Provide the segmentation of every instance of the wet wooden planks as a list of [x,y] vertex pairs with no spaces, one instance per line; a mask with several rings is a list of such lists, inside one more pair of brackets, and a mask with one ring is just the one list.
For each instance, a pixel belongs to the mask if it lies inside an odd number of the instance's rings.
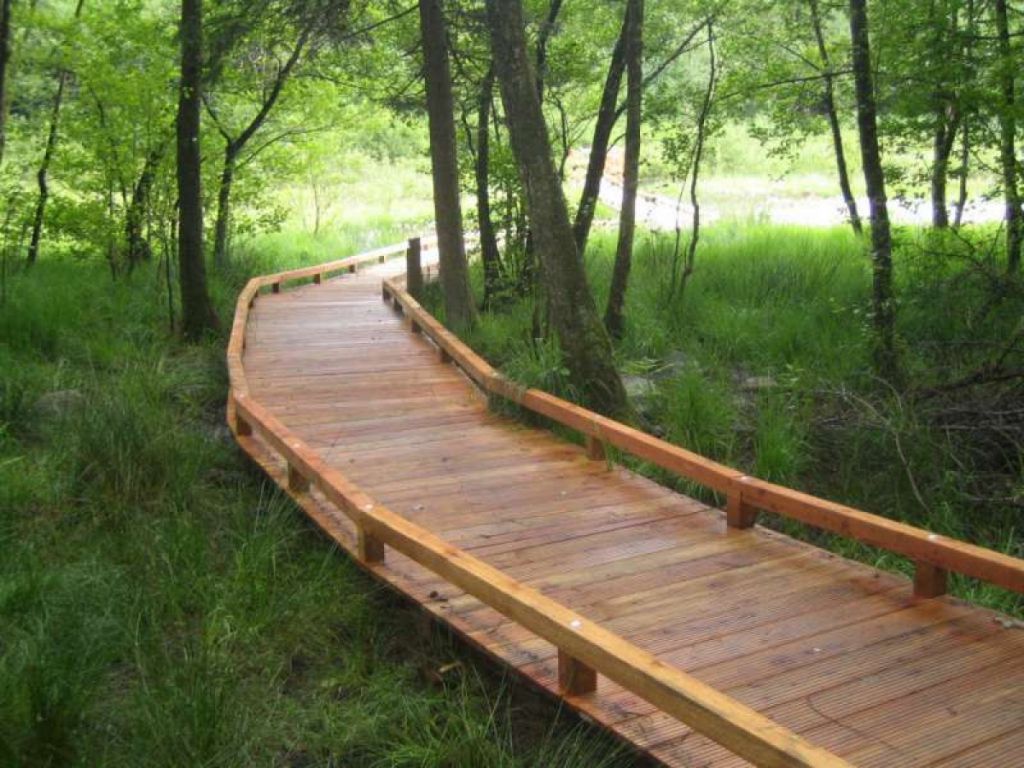
[[[858,765],[1014,765],[1024,727],[1024,631],[1004,628],[991,613],[949,599],[913,600],[909,582],[761,529],[727,530],[721,513],[621,469],[586,457],[582,449],[489,413],[484,400],[455,367],[440,364],[436,350],[380,300],[380,278],[398,268],[393,262],[371,271],[258,299],[250,317],[244,361],[252,395],[365,491],[393,509],[504,571]],[[375,572],[443,618],[472,642],[548,690],[555,690],[557,667],[554,648],[406,559],[394,553]],[[603,678],[597,693],[571,698],[571,704],[668,765],[739,765],[743,761]],[[324,526],[348,526],[311,495],[301,501]],[[268,471],[283,471],[266,457]]]

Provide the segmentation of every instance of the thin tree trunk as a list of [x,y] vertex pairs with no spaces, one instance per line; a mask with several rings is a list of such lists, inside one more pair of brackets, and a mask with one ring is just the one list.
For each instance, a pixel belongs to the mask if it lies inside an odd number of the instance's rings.
[[62,69],[58,76],[58,83],[51,113],[47,140],[41,162],[36,175],[38,188],[38,194],[33,216],[31,233],[27,256],[28,267],[34,265],[38,258],[46,207],[49,195],[48,176],[49,167],[56,148],[59,130],[59,118],[68,74]]
[[834,78],[832,74],[832,63],[824,37],[818,0],[808,0],[811,13],[812,24],[819,54],[823,68],[823,97],[833,145],[839,185],[844,202],[847,208],[851,226],[856,234],[862,234],[862,225],[855,198],[851,189],[842,132],[835,100]]
[[879,145],[866,0],[849,0],[850,26],[859,134],[863,169],[870,206],[873,271],[874,364],[877,375],[898,386],[902,379],[895,339],[895,307],[892,280],[892,245],[883,167]]
[[961,131],[961,141],[958,198],[955,209],[953,227],[958,230],[961,226],[968,195],[968,174],[970,155],[970,135],[968,121],[964,119]]
[[[689,193],[692,211],[691,232],[678,289],[679,300],[682,301],[689,280],[695,269],[695,259],[700,236],[701,223],[700,206],[698,196],[699,179],[708,132],[708,127],[718,76],[718,64],[715,46],[714,23],[709,18],[707,36],[709,70],[707,84],[697,122],[697,132],[691,165]],[[676,241],[676,250],[678,254],[680,232],[677,220]],[[675,288],[675,267],[673,267],[673,290],[671,296],[674,300]],[[677,254],[673,260],[675,264],[678,260]]]
[[8,68],[12,51],[12,34],[11,21],[13,0],[0,0],[0,166],[2,164],[6,140],[6,126],[8,110]]
[[227,252],[231,210],[231,196],[238,151],[234,142],[226,142],[223,162],[218,189],[218,203],[214,233],[214,263],[219,270],[226,267],[228,262]]
[[582,258],[576,247],[564,197],[552,158],[550,141],[527,51],[521,0],[486,0],[496,71],[501,88],[511,142],[525,192],[536,251],[540,260],[550,320],[558,339],[572,381],[589,405],[605,413],[621,416],[626,410],[626,395],[614,363],[612,348],[588,286]]
[[129,272],[141,262],[151,260],[152,250],[149,242],[143,234],[143,224],[149,210],[150,193],[157,169],[163,157],[165,148],[163,144],[147,152],[143,168],[138,180],[133,189],[131,201],[127,211],[126,220],[127,259]]
[[[32,266],[38,258],[46,207],[49,195],[48,178],[49,168],[58,142],[60,118],[63,99],[70,73],[62,66],[57,75],[57,86],[52,109],[47,140],[42,160],[37,173],[38,195],[33,220],[30,242],[27,254],[27,265]],[[74,13],[74,20],[80,19],[85,0],[78,0]]]
[[625,68],[625,42],[627,31],[627,24],[625,19],[612,53],[597,115],[583,188],[573,224],[574,241],[580,254],[584,254],[598,199],[612,131],[617,120],[617,102],[622,78]]
[[551,0],[547,16],[540,27],[537,38],[536,51],[536,83],[538,99],[543,105],[545,83],[547,72],[547,46],[554,29],[564,0]]
[[477,150],[475,160],[475,171],[477,216],[484,276],[484,306],[489,306],[493,301],[501,279],[501,263],[495,228],[492,220],[489,189],[490,139],[490,112],[494,82],[493,63],[488,69],[481,83],[478,101],[477,126]]
[[949,163],[959,126],[959,120],[954,116],[951,120],[944,109],[936,113],[935,128],[933,136],[933,159],[931,173],[931,181],[932,227],[942,229],[949,227],[947,201],[947,184]]
[[1013,58],[1011,49],[1007,5],[1006,0],[995,0],[994,6],[1000,61],[1000,82],[1002,102],[999,114],[1000,134],[1000,158],[1003,179],[1005,210],[1007,269],[1013,274],[1020,270],[1022,242],[1024,238],[1024,224],[1021,217],[1021,201],[1017,178],[1015,136],[1016,131],[1015,108],[1015,72],[1020,63]]
[[218,328],[219,323],[208,294],[203,245],[203,217],[201,183],[200,118],[202,62],[202,0],[182,0],[180,28],[181,48],[181,73],[178,110],[176,121],[177,143],[177,179],[179,212],[178,235],[179,278],[182,308],[182,331],[186,339],[196,341]]
[[644,5],[643,0],[628,0],[626,12],[627,37],[625,49],[627,84],[627,117],[622,199],[617,246],[612,278],[604,319],[605,325],[612,339],[621,339],[624,333],[624,321],[623,310],[631,265],[635,234],[635,218],[641,144],[641,124],[643,81],[643,27]]
[[423,48],[435,211],[442,284],[447,322],[455,329],[467,328],[475,321],[476,312],[472,297],[463,236],[453,99],[450,75],[445,24],[440,0],[420,0],[419,7]]

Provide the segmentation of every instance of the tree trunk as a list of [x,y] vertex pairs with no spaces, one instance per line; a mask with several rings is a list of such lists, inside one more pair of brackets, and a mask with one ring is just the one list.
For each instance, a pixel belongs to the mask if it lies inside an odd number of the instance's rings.
[[27,253],[27,261],[28,267],[34,265],[38,258],[46,207],[49,195],[48,178],[49,167],[56,148],[59,131],[59,120],[68,73],[62,69],[58,75],[58,82],[53,104],[47,139],[42,159],[37,174],[38,194],[32,222],[30,241]]
[[510,138],[526,197],[535,247],[540,260],[551,323],[556,333],[572,381],[588,404],[605,414],[620,415],[626,411],[626,395],[614,363],[611,342],[602,324],[587,282],[582,258],[576,247],[564,197],[552,159],[550,142],[527,51],[521,0],[486,0],[496,71],[501,88]]
[[450,76],[445,24],[440,0],[419,0],[419,7],[423,48],[435,212],[442,286],[444,293],[446,320],[455,329],[465,329],[475,321],[476,313],[471,292],[463,235],[453,97]]
[[605,325],[612,338],[620,340],[624,332],[623,310],[631,265],[635,234],[635,214],[639,175],[643,81],[643,25],[644,5],[643,0],[628,0],[626,12],[627,32],[625,50],[627,82],[627,117],[622,199],[617,246],[612,278],[604,320]]
[[959,126],[959,121],[955,116],[950,120],[946,109],[940,109],[935,116],[935,127],[933,137],[933,159],[931,173],[931,181],[932,227],[942,229],[949,227],[947,201],[947,183],[950,158]]
[[612,131],[617,120],[617,101],[625,65],[625,44],[627,25],[625,20],[613,50],[596,119],[584,183],[573,226],[574,241],[580,254],[584,254],[598,199]]
[[859,134],[863,169],[870,206],[873,280],[874,367],[879,376],[898,386],[902,379],[895,341],[895,310],[892,280],[892,246],[884,174],[879,146],[866,0],[849,0],[850,26]]
[[547,72],[547,45],[553,32],[564,0],[551,0],[547,16],[541,25],[538,33],[536,47],[536,83],[538,99],[543,105],[544,97],[544,89]]
[[477,126],[477,151],[475,159],[475,169],[477,216],[484,276],[484,306],[489,306],[493,301],[501,279],[500,253],[491,213],[489,187],[490,143],[490,109],[493,96],[494,70],[492,64],[488,69],[481,83],[478,103]]
[[165,148],[162,144],[148,153],[140,176],[133,190],[131,200],[126,217],[127,260],[129,272],[141,262],[150,260],[152,253],[151,245],[143,234],[143,223],[149,208],[150,193],[157,169],[163,157]]
[[[48,135],[43,157],[37,173],[37,180],[39,192],[33,219],[32,231],[27,256],[27,264],[30,266],[37,262],[46,206],[49,194],[48,183],[48,171],[58,141],[60,117],[64,93],[71,74],[62,67],[57,74],[57,88],[52,109]],[[84,5],[84,0],[78,0],[73,16],[75,20],[79,19]]]
[[177,143],[177,179],[179,211],[178,236],[179,277],[182,307],[182,330],[186,339],[196,341],[219,326],[218,320],[208,294],[203,247],[203,217],[201,183],[200,120],[202,61],[202,0],[182,0],[180,27],[181,49],[181,73],[178,110],[176,121]]
[[823,98],[832,139],[839,185],[843,199],[848,211],[850,224],[857,235],[862,234],[862,225],[855,198],[851,189],[841,127],[835,100],[834,78],[832,74],[832,63],[824,38],[818,0],[809,0],[812,24],[819,54],[824,69],[823,86]]
[[8,110],[8,67],[12,50],[12,37],[11,20],[13,0],[0,0],[0,165],[2,163],[6,140],[6,126]]
[[1005,209],[1007,268],[1012,274],[1020,270],[1022,243],[1024,236],[1024,223],[1021,216],[1021,200],[1017,177],[1015,139],[1016,126],[1015,113],[1015,72],[1019,62],[1014,59],[1012,54],[1006,0],[995,0],[994,7],[1000,62],[1000,82],[1002,101],[999,117],[1000,131],[1000,157],[1003,180]]
[[219,269],[227,268],[228,260],[227,255],[231,208],[231,195],[238,150],[233,142],[226,142],[224,158],[218,191],[218,206],[215,224],[214,241],[214,264]]

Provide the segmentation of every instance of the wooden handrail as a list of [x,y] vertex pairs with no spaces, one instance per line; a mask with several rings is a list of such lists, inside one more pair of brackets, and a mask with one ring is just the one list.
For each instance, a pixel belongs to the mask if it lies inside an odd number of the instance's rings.
[[[379,504],[335,469],[251,396],[244,370],[245,330],[250,309],[262,287],[342,269],[377,258],[381,252],[397,255],[404,247],[396,246],[326,264],[252,279],[239,294],[227,355],[231,387],[228,403],[228,425],[243,444],[255,434],[287,462],[288,491],[300,495],[315,486],[329,502],[352,520],[357,530],[357,554],[366,564],[381,563],[388,545],[558,647],[559,668],[585,673],[591,684],[559,675],[564,695],[593,690],[593,673],[600,673],[738,755],[761,766],[839,768],[850,764],[748,707],[518,581]],[[540,408],[550,395],[516,387],[443,327],[390,280],[384,290],[406,297],[411,319],[483,387],[514,399],[519,396]],[[720,466],[682,450],[680,461],[710,468]],[[622,440],[629,445],[642,434],[618,424],[626,431]],[[595,421],[595,430],[618,423]],[[577,419],[591,412],[578,408]]]
[[910,558],[915,564],[914,592],[919,598],[933,598],[945,593],[947,572],[956,572],[1019,593],[1024,593],[1024,560],[763,481],[537,389],[522,387],[507,379],[447,329],[402,288],[398,280],[384,280],[383,296],[388,298],[468,376],[487,392],[510,400],[531,411],[577,431],[588,438],[608,444],[727,496],[727,520],[730,527],[745,528],[754,525],[758,510],[774,513]]

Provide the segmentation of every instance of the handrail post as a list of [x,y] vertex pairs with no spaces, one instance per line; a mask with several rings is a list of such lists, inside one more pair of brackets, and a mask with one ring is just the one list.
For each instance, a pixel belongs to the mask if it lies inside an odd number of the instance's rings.
[[357,529],[357,555],[360,561],[367,563],[383,563],[385,559],[385,548],[383,542],[371,534],[364,527],[360,526]]
[[913,583],[913,593],[915,598],[926,599],[934,598],[946,594],[948,572],[930,563],[922,561],[916,561]]
[[421,241],[418,237],[408,239],[408,246],[406,250],[406,289],[418,302],[422,297],[424,281],[421,263]]
[[597,675],[596,670],[558,648],[558,683],[560,691],[566,695],[580,695],[595,692],[597,685]]
[[728,528],[746,529],[754,526],[757,520],[758,509],[746,501],[743,495],[741,477],[734,484],[727,495],[726,518]]
[[585,447],[586,455],[588,459],[601,461],[606,459],[606,450],[604,442],[592,435],[587,434],[585,437]]
[[288,465],[288,489],[295,492],[302,493],[308,492],[310,487],[310,482],[296,467],[289,462]]

